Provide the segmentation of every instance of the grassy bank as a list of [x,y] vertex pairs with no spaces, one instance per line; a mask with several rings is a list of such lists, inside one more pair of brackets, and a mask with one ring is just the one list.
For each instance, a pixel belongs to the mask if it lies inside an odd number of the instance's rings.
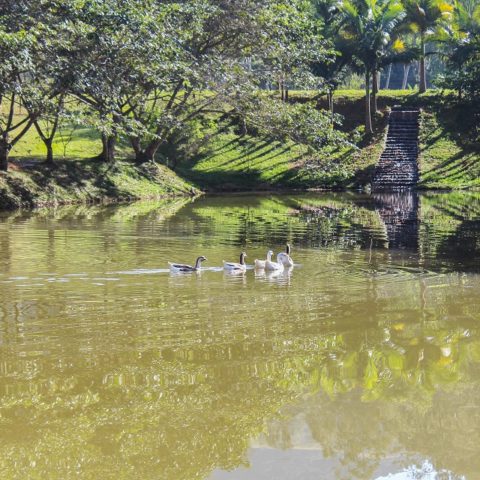
[[420,164],[421,174],[420,187],[434,189],[457,189],[476,188],[480,187],[480,146],[477,139],[478,135],[478,106],[463,104],[438,103],[426,105],[422,117],[422,123],[420,137]]
[[[421,171],[421,188],[467,188],[480,186],[480,150],[474,140],[478,135],[474,106],[460,105],[450,96],[431,91],[423,95],[398,90],[380,92],[378,99],[379,113],[374,116],[374,136],[356,143],[358,148],[345,147],[318,152],[309,151],[307,147],[256,136],[253,131],[241,136],[234,125],[222,124],[209,119],[200,129],[195,140],[199,146],[168,160],[166,156],[159,156],[158,163],[176,164],[176,173],[162,166],[139,167],[128,161],[132,153],[127,143],[119,142],[119,163],[112,167],[90,159],[102,149],[98,133],[92,129],[63,127],[57,136],[54,146],[55,157],[60,158],[53,169],[42,164],[46,149],[33,128],[12,151],[12,171],[0,177],[0,208],[53,203],[79,203],[107,200],[121,200],[190,194],[193,186],[206,191],[229,191],[299,189],[331,189],[360,188],[369,184],[383,146],[388,108],[398,104],[420,106],[425,110],[422,116],[420,165]],[[353,136],[355,131],[362,132],[364,117],[364,95],[362,91],[337,91],[335,98],[335,111],[344,117],[342,129]],[[291,101],[315,103],[320,108],[327,108],[326,98],[317,96],[310,92],[291,92]],[[197,141],[206,136],[209,141]]]
[[[404,97],[410,95],[409,91],[385,91],[378,98],[379,112],[373,119],[374,135],[357,143],[357,148],[342,148],[313,153],[306,148],[287,142],[270,141],[250,135],[238,136],[233,128],[209,133],[212,139],[200,149],[194,157],[181,164],[178,170],[181,175],[208,191],[254,190],[271,189],[338,189],[362,187],[370,183],[374,168],[383,148],[383,141],[387,122],[386,111]],[[364,112],[364,97],[362,91],[339,91],[335,98],[335,111],[344,118],[341,128],[353,137],[355,131],[363,132]],[[320,108],[327,108],[326,97],[318,97],[308,92],[292,92],[291,101],[312,102]]]
[[127,161],[119,161],[114,166],[93,160],[66,160],[56,162],[55,167],[48,167],[40,161],[18,160],[12,162],[9,172],[0,174],[0,209],[81,203],[121,201],[184,195],[193,195],[199,192],[164,166],[153,164],[139,166]]
[[272,141],[247,135],[241,137],[231,132],[216,135],[208,145],[202,148],[194,159],[181,165],[178,170],[179,174],[205,190],[210,191],[272,190],[279,189],[329,189],[354,187],[360,184],[368,183],[376,161],[382,149],[383,133],[381,129],[374,139],[357,149],[352,147],[336,150],[323,155],[314,154],[304,147],[285,142]]

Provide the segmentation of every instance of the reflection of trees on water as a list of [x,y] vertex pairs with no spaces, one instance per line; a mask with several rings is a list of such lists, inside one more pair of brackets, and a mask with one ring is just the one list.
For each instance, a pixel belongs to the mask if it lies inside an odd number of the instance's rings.
[[[376,214],[364,207],[355,205],[352,198],[343,199],[340,195],[327,195],[273,196],[229,198],[219,197],[201,199],[186,207],[182,213],[188,216],[188,231],[211,241],[228,242],[233,245],[268,246],[283,245],[288,241],[296,246],[311,247],[319,247],[336,246],[342,248],[353,248],[369,245],[372,237],[380,246],[385,243],[384,227]],[[176,224],[186,226],[173,216],[170,226],[174,228]]]
[[[10,213],[4,213],[0,219],[0,262],[4,276],[9,273],[24,277],[32,269],[42,272],[55,272],[59,269],[67,270],[73,257],[79,264],[85,257],[87,265],[91,265],[92,261],[107,260],[118,251],[118,244],[125,243],[122,234],[126,224],[132,224],[135,242],[132,247],[138,252],[141,244],[145,245],[148,241],[157,242],[156,238],[169,217],[173,215],[185,205],[190,199],[182,199],[134,203],[129,205],[115,206],[68,206],[56,208],[48,208],[31,211],[18,211]],[[13,264],[16,272],[10,271]],[[129,231],[131,240],[133,231]]]
[[455,268],[464,271],[480,271],[480,238],[479,234],[480,228],[480,220],[463,220],[455,230],[455,234],[445,237],[439,245],[437,251],[437,255],[442,258],[448,258]]
[[330,247],[346,249],[358,248],[389,252],[397,256],[403,250],[412,254],[408,259],[398,257],[399,261],[407,261],[413,266],[431,269],[461,270],[461,262],[479,264],[480,248],[476,244],[477,220],[480,215],[480,196],[473,194],[421,194],[407,191],[396,193],[381,193],[372,195],[336,194],[289,196],[231,197],[218,197],[201,199],[186,206],[182,211],[183,218],[173,217],[164,225],[168,231],[177,235],[193,235],[205,239],[205,243],[218,241],[238,246],[277,246],[289,241],[295,246],[326,248]]

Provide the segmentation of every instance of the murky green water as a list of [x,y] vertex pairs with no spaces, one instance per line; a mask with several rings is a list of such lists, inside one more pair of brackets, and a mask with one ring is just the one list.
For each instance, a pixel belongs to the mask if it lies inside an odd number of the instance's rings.
[[[370,197],[351,194],[203,198],[191,203],[176,201],[115,207],[75,207],[29,213],[2,214],[0,221],[0,471],[2,479],[249,479],[480,479],[480,194],[452,194]],[[227,275],[217,270],[223,259],[236,261],[241,250],[246,249],[250,260],[264,257],[268,247],[279,251],[287,240],[293,244],[294,270],[280,274]],[[207,255],[206,272],[190,275],[171,275],[166,261],[192,261],[199,254]]]

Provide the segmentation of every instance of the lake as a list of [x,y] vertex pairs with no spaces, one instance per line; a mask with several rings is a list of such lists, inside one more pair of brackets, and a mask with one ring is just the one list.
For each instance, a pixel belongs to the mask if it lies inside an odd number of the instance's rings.
[[[0,214],[0,471],[3,479],[151,479],[192,480],[480,479],[480,193],[378,194],[330,193],[297,195],[209,196],[192,201],[182,199],[117,206],[79,206]],[[250,265],[270,249],[283,252],[286,241],[292,244],[293,269],[279,273],[249,271],[238,276],[221,271],[222,260],[236,261],[244,249]],[[191,274],[171,274],[167,261],[192,263],[199,254],[208,257],[202,272]]]

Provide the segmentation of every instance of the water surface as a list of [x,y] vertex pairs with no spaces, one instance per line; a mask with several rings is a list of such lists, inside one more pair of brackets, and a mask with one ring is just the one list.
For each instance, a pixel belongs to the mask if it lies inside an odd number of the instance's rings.
[[[2,478],[171,479],[251,480],[266,479],[480,479],[480,273],[480,194],[378,195],[333,194],[290,196],[224,196],[113,207],[71,207],[0,215],[0,470]],[[249,261],[264,257],[269,248],[280,252],[288,240],[293,246],[294,268],[279,275],[249,270],[243,275],[229,275],[219,270],[223,259],[233,261],[246,249]],[[200,274],[174,275],[168,271],[167,261],[193,261],[198,254],[208,256]]]

